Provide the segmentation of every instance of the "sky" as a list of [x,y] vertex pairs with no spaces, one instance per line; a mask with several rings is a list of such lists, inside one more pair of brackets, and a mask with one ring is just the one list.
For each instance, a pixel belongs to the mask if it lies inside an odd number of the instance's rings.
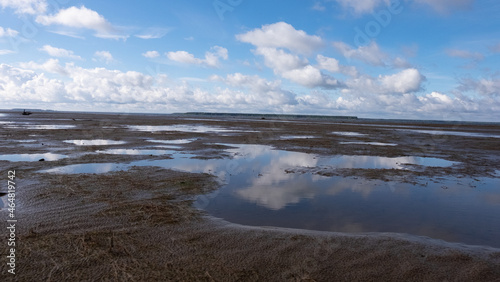
[[277,0],[273,1],[247,0],[134,1],[0,0],[0,108],[30,108],[72,111],[136,112],[167,113],[196,111],[203,112],[345,115],[367,118],[455,120],[500,122],[500,0]]

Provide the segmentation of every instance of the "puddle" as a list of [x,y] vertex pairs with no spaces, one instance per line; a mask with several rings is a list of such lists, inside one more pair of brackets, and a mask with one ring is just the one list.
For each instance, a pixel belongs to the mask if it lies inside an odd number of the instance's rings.
[[279,140],[280,139],[284,140],[299,139],[306,139],[317,138],[316,136],[312,136],[296,135],[288,135],[286,136],[280,136]]
[[182,132],[201,133],[224,132],[237,132],[242,130],[236,130],[228,129],[220,127],[207,126],[197,125],[170,125],[166,126],[127,126],[132,130],[152,132],[165,131],[178,131]]
[[27,126],[26,129],[44,130],[45,129],[49,130],[64,129],[69,129],[77,127],[74,125],[33,125],[31,126]]
[[500,138],[500,135],[485,133],[475,132],[471,132],[451,131],[429,130],[413,130],[405,129],[405,131],[409,131],[428,134],[441,135],[452,135],[457,136],[478,137],[483,137]]
[[46,153],[44,154],[12,154],[0,155],[0,160],[8,161],[12,162],[29,161],[40,161],[38,160],[43,159],[46,161],[53,161],[65,158],[69,157],[68,156],[59,154],[50,153]]
[[168,155],[172,153],[172,151],[170,150],[158,150],[138,149],[107,149],[109,150],[97,151],[95,153],[108,154],[131,155],[152,155],[156,156],[163,155]]
[[437,158],[415,157],[410,156],[408,157],[394,157],[394,158],[374,156],[335,156],[337,157],[325,158],[321,158],[316,165],[321,166],[332,166],[335,168],[347,168],[370,169],[410,169],[409,165],[414,165],[438,167],[447,167],[458,163]]
[[196,140],[197,139],[185,139],[167,140],[163,140],[149,139],[145,141],[156,143],[169,144],[178,145],[183,144],[187,144],[192,142]]
[[236,223],[248,225],[281,227],[356,233],[361,232],[393,232],[427,236],[454,242],[500,247],[500,188],[500,178],[479,178],[475,179],[447,177],[431,180],[422,178],[417,180],[418,184],[391,182],[352,177],[327,177],[309,173],[285,173],[286,169],[299,167],[384,168],[411,169],[403,163],[436,166],[446,166],[454,163],[442,159],[432,158],[408,157],[391,158],[370,156],[340,156],[326,157],[297,152],[274,150],[270,146],[256,145],[229,145],[234,147],[226,150],[232,159],[193,159],[194,155],[175,151],[171,152],[172,159],[135,161],[127,164],[110,163],[69,165],[42,171],[48,173],[103,173],[128,169],[133,166],[155,166],[196,173],[203,172],[217,176],[222,184],[221,188],[211,194],[199,196],[195,204],[214,216]]
[[381,146],[396,146],[399,144],[389,143],[371,142],[339,142],[339,144],[343,144],[346,145],[350,144],[359,145],[364,145]]
[[90,164],[80,164],[70,165],[41,171],[39,172],[45,173],[68,174],[80,173],[85,174],[96,174],[105,173],[113,171],[119,171],[126,170],[130,168],[129,164],[105,163],[92,163]]
[[[154,166],[194,172],[210,172],[210,169],[201,171],[195,169],[195,164],[201,161],[196,159],[189,159],[196,155],[186,154],[176,151],[168,151],[173,159],[151,160],[136,161],[129,163],[89,163],[70,165],[39,171],[39,173],[71,174],[81,174],[90,173],[101,174],[110,172],[127,170],[134,166]],[[193,167],[194,170],[188,169],[188,167],[184,165],[184,161]],[[202,161],[207,163],[207,160]]]
[[74,128],[77,126],[73,125],[38,125],[25,123],[23,124],[16,123],[14,124],[10,124],[5,127],[10,128],[20,129],[35,130],[49,130],[68,129]]
[[364,134],[356,132],[332,132],[332,134],[344,136],[366,136],[366,134]]
[[418,185],[340,177],[322,177],[310,174],[274,174],[266,173],[259,177],[245,172],[246,181],[232,181],[214,194],[198,198],[197,203],[212,215],[238,224],[261,226],[269,226],[353,233],[366,232],[392,232],[426,236],[453,242],[500,247],[500,192],[497,188],[500,184],[500,180],[483,178],[476,184],[477,188],[472,188],[469,180],[449,178],[439,183],[429,183],[426,187]]
[[97,140],[66,140],[62,142],[74,144],[80,146],[90,146],[109,145],[117,145],[124,144],[127,142],[123,141],[107,140],[95,139]]

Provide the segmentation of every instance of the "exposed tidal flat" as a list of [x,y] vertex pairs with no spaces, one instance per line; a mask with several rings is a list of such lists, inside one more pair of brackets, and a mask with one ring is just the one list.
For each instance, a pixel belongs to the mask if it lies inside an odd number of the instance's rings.
[[[7,171],[15,170],[17,174],[16,213],[19,222],[16,231],[20,243],[16,250],[18,268],[15,278],[19,281],[57,280],[160,280],[255,281],[310,280],[316,281],[359,280],[493,281],[500,278],[500,125],[491,123],[467,123],[411,121],[365,120],[352,117],[319,118],[314,116],[208,115],[197,113],[186,115],[159,115],[35,112],[30,117],[7,111],[0,116],[0,165],[7,181]],[[2,203],[2,229],[6,228],[7,213]],[[5,265],[1,263],[2,276],[11,279]]]

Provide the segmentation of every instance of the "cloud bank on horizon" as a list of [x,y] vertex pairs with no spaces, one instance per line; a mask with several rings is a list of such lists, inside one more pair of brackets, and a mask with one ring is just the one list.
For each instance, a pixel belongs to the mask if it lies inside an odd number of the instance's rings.
[[0,0],[0,108],[38,108],[58,110],[74,110],[163,113],[197,111],[345,115],[375,118],[398,118],[456,120],[500,121],[500,18],[500,2],[492,0],[359,0],[253,1],[242,0],[188,1],[161,1],[166,3],[140,3],[136,1],[121,1],[118,7],[109,1],[83,1],[75,7],[68,0]]

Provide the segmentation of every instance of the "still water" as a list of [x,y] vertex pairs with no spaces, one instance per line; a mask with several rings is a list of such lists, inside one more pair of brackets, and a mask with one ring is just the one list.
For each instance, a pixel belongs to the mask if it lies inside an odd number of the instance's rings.
[[143,125],[129,126],[128,128],[132,130],[141,131],[153,132],[164,131],[173,131],[202,133],[225,132],[234,132],[239,130],[226,129],[226,128],[212,126],[198,125],[190,125],[181,124],[177,125],[168,125],[152,126],[148,125],[144,126]]
[[0,155],[0,160],[3,160],[12,162],[33,161],[38,161],[42,159],[46,161],[55,161],[61,159],[66,158],[69,156],[59,154],[49,153],[42,153],[38,154],[10,154]]
[[96,139],[92,140],[66,140],[62,142],[74,144],[80,146],[93,146],[112,145],[118,145],[127,143],[124,141],[107,140],[99,139]]
[[[171,159],[137,161],[126,164],[107,163],[103,164],[81,164],[54,168],[42,172],[51,173],[100,173],[128,169],[133,166],[156,166],[190,172],[202,172],[214,175],[220,180],[221,188],[211,194],[199,196],[195,203],[196,207],[206,210],[211,215],[239,224],[262,226],[271,226],[343,232],[394,232],[426,236],[453,242],[500,247],[500,178],[458,178],[454,176],[417,179],[416,183],[387,182],[356,177],[325,177],[313,173],[307,168],[325,168],[388,169],[411,170],[416,168],[407,164],[431,167],[449,167],[458,163],[442,159],[409,156],[393,158],[372,156],[320,156],[306,153],[276,150],[269,146],[257,145],[233,145],[225,151],[232,156],[227,159],[195,159],[193,155],[175,151],[165,152]],[[137,150],[132,152],[124,150],[111,153],[136,154]],[[289,173],[298,167],[301,172]]]
[[67,129],[71,129],[77,127],[74,125],[65,125],[45,124],[39,124],[23,123],[19,123],[7,122],[5,127],[8,128],[22,129],[31,130],[52,130]]
[[407,131],[411,131],[421,133],[437,135],[452,135],[456,136],[477,137],[485,137],[496,138],[500,138],[500,135],[496,134],[489,133],[475,132],[470,132],[452,131],[432,130],[416,130],[404,129]]

